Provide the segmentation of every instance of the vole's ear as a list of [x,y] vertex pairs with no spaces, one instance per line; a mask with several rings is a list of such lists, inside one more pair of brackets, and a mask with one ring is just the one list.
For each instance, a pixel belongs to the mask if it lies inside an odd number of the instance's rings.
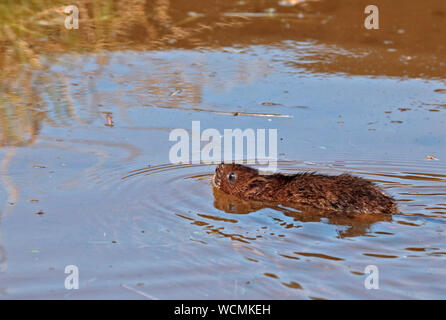
[[247,194],[248,196],[252,196],[260,194],[264,189],[266,185],[267,179],[263,177],[259,176],[253,178],[248,182],[247,187]]

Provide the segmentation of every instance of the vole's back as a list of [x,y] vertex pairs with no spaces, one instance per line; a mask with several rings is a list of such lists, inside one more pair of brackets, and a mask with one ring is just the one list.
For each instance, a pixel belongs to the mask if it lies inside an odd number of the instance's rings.
[[371,182],[364,179],[346,174],[335,176],[329,176],[321,174],[311,174],[307,173],[292,175],[275,174],[271,175],[260,175],[257,170],[238,164],[220,164],[217,168],[213,179],[213,183],[215,187],[227,193],[243,199],[279,203],[285,205],[299,207],[310,207],[325,211],[336,211],[342,214],[371,214],[375,213],[390,214],[399,212],[393,199],[387,195]]
[[331,210],[342,211],[346,213],[360,213],[364,214],[375,213],[380,213],[389,214],[398,212],[398,211],[393,199],[387,195],[372,183],[364,179],[345,174],[337,176],[328,176],[316,174],[303,174],[296,176],[287,183],[284,187],[277,191],[277,196],[281,199],[287,199],[288,202],[305,206],[309,206],[323,210]]

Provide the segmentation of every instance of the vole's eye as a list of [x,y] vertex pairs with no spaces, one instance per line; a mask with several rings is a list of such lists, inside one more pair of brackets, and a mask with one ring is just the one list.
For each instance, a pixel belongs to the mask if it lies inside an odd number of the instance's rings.
[[233,181],[236,179],[236,174],[232,172],[233,173],[228,174],[228,180]]

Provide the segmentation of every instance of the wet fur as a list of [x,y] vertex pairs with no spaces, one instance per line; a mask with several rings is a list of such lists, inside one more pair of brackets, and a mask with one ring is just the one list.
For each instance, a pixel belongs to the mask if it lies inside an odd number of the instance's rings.
[[[235,164],[221,164],[217,166],[213,181],[214,186],[224,192],[242,199],[259,201],[274,202],[289,206],[309,207],[321,210],[340,212],[347,214],[390,214],[398,212],[395,202],[391,197],[387,195],[373,183],[364,179],[347,174],[332,176],[313,173],[301,173],[293,175],[274,174],[270,175],[260,175],[258,170],[246,166]],[[232,181],[228,178],[230,173],[234,173],[236,178]]]

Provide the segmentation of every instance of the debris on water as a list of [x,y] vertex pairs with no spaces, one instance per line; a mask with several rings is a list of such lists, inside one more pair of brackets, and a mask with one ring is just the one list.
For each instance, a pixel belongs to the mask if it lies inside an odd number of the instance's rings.
[[36,199],[32,199],[28,201],[34,203],[39,202],[40,201]]
[[446,93],[446,89],[442,88],[438,89],[435,89],[434,92],[441,93]]
[[400,112],[404,112],[410,110],[412,109],[410,108],[405,108],[401,107],[403,108],[398,108],[398,110],[402,111]]
[[114,125],[114,123],[112,117],[112,113],[110,112],[105,112],[107,123],[103,125],[111,127],[115,126]]
[[178,89],[173,92],[168,95],[171,97],[172,97],[182,92],[182,89]]
[[159,300],[158,298],[146,293],[146,292],[141,291],[133,288],[124,284],[121,284],[121,288],[122,287],[131,291],[135,293],[145,297],[151,300]]
[[279,106],[282,104],[271,102],[263,102],[262,105],[267,106]]
[[302,1],[300,0],[282,0],[277,3],[281,6],[294,6],[300,2]]
[[225,52],[234,53],[242,53],[246,52],[246,49],[239,49],[228,47],[227,48],[223,48],[224,53]]
[[38,253],[41,251],[37,249],[31,249],[30,252],[33,253]]
[[395,121],[391,121],[391,123],[396,123],[400,124],[404,122],[399,120],[393,120]]
[[437,109],[430,109],[427,111],[432,112],[438,112],[441,110]]
[[423,159],[428,160],[440,160],[434,156],[430,155],[425,155],[427,156]]
[[107,117],[107,125],[109,126],[113,126],[113,122],[111,116],[109,115],[105,116]]
[[194,17],[201,17],[205,15],[203,14],[192,11],[189,11],[187,14],[189,15],[187,16]]
[[39,211],[35,214],[42,215],[45,213],[41,210]]
[[268,8],[264,10],[264,12],[269,14],[272,15],[275,13],[276,13],[276,9],[274,8]]
[[38,165],[33,165],[33,168],[46,168],[46,166]]
[[[188,17],[184,19],[177,22],[176,25],[176,26],[180,26],[184,24],[188,23],[197,19],[205,16],[204,14],[195,12],[193,11],[191,11],[187,13],[187,15]],[[173,38],[172,40],[174,40]]]

